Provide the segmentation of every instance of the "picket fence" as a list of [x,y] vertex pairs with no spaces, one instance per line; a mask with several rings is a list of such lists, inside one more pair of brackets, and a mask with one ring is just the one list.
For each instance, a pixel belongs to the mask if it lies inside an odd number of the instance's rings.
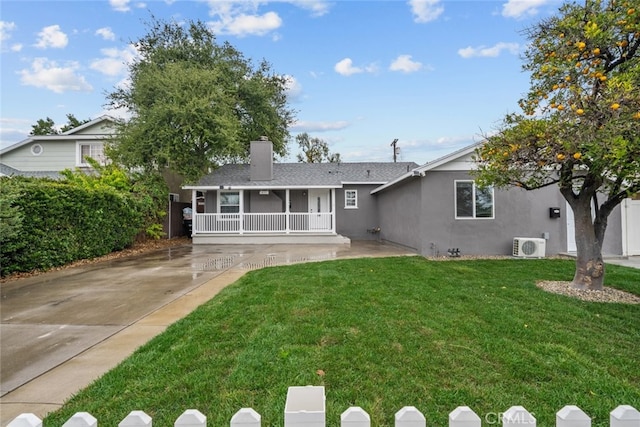
[[[284,427],[326,427],[324,387],[306,387],[290,387],[285,406]],[[536,427],[536,417],[521,406],[513,406],[504,412],[485,415],[484,420],[485,425],[500,424],[504,427]],[[556,427],[591,427],[591,418],[577,406],[569,405],[556,412]],[[621,405],[610,412],[610,427],[640,427],[640,411],[629,405]],[[459,406],[449,414],[448,427],[481,427],[483,420],[468,406]],[[418,409],[412,406],[405,406],[395,414],[395,427],[426,427],[426,419]],[[340,427],[371,427],[370,416],[361,407],[351,407],[341,414]],[[230,419],[230,427],[261,427],[261,415],[251,408],[242,408]],[[207,417],[196,409],[188,409],[174,422],[174,427],[207,427]],[[152,427],[152,418],[143,411],[133,411],[119,423],[117,427]],[[77,412],[62,427],[98,427],[98,420],[88,412]],[[32,413],[23,413],[11,421],[6,427],[43,427],[42,420]]]

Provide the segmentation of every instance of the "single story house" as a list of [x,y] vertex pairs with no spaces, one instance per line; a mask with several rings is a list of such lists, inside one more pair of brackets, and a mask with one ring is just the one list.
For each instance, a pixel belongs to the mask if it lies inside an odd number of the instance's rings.
[[[192,236],[194,244],[267,243],[349,243],[351,239],[360,240],[367,239],[383,241],[409,248],[424,256],[469,255],[511,255],[518,245],[536,245],[533,253],[518,247],[518,255],[541,256],[575,251],[572,212],[555,186],[532,191],[520,189],[482,189],[477,187],[470,173],[474,166],[472,157],[478,144],[472,145],[421,166],[414,163],[274,163],[272,145],[268,140],[251,141],[250,164],[227,164],[208,174],[195,184],[183,187],[192,191]],[[628,199],[612,213],[603,248],[604,254],[627,255],[640,254],[640,200]]]

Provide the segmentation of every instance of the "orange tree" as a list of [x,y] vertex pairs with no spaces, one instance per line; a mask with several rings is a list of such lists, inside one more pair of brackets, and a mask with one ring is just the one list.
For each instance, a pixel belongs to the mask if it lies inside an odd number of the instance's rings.
[[516,186],[529,190],[556,184],[574,212],[577,255],[573,285],[580,288],[602,289],[604,277],[602,246],[609,214],[626,198],[640,190],[640,8],[637,0],[586,0],[584,4],[564,4],[555,15],[526,30],[526,35],[530,42],[524,56],[523,69],[531,74],[530,90],[520,102],[523,113],[508,114],[500,126],[476,152],[478,166],[477,177],[479,182],[499,187]]

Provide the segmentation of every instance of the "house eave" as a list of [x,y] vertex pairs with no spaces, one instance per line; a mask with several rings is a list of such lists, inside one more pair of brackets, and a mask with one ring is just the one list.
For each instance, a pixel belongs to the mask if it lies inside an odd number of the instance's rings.
[[266,184],[262,185],[219,185],[205,185],[201,186],[197,185],[189,185],[181,187],[186,190],[208,191],[213,190],[275,190],[298,189],[328,189],[326,188],[333,189],[342,188],[342,185],[332,185],[334,184],[326,185],[270,185]]

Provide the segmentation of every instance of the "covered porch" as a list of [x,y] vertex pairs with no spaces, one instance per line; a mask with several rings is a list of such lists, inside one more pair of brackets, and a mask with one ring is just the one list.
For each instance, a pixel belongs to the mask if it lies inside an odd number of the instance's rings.
[[336,188],[326,187],[286,188],[242,188],[222,186],[218,188],[192,189],[192,236],[194,244],[222,244],[245,243],[255,244],[290,243],[349,243],[350,240],[336,234],[336,221],[335,204]]

